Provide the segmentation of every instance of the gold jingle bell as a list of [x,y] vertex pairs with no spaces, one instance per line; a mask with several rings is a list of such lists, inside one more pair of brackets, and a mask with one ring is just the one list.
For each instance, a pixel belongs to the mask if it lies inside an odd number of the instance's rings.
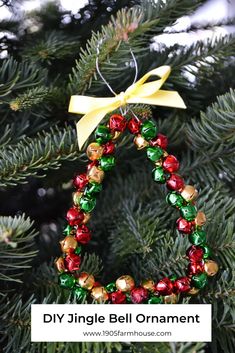
[[176,304],[178,301],[178,295],[177,295],[173,293],[172,294],[164,296],[164,303],[167,304]]
[[97,143],[95,142],[92,143],[88,145],[86,153],[87,153],[88,158],[92,161],[99,159],[102,156],[103,152],[103,147]]
[[198,226],[203,226],[206,222],[206,217],[204,212],[200,211],[199,210],[195,219],[195,224]]
[[211,260],[207,260],[204,265],[204,269],[208,276],[212,276],[216,275],[217,271],[218,273],[219,268],[218,264],[215,261]]
[[72,237],[74,236],[67,236],[60,242],[61,246],[62,252],[69,253],[71,252],[69,251],[76,249],[77,247],[77,241]]
[[198,196],[198,191],[195,189],[196,188],[190,185],[186,185],[181,192],[181,195],[187,202],[195,200]]
[[60,272],[64,272],[65,270],[65,266],[63,257],[59,257],[55,262],[55,264],[57,268],[58,271]]
[[91,214],[89,213],[84,213],[84,218],[82,222],[84,224],[85,224],[90,220],[91,216]]
[[95,165],[91,167],[87,174],[88,176],[89,181],[93,181],[99,183],[101,183],[103,181],[104,177],[104,171],[100,169],[96,166]]
[[194,295],[198,294],[199,290],[198,288],[193,287],[186,293],[189,295]]
[[78,281],[79,285],[83,288],[89,290],[91,290],[95,282],[95,279],[93,275],[91,274],[85,273],[87,272],[82,272],[79,276]]
[[134,280],[131,276],[127,275],[124,275],[120,277],[116,280],[116,285],[117,289],[118,289],[123,292],[127,292],[132,290],[135,286],[135,284]]
[[109,298],[108,294],[104,287],[102,286],[97,286],[92,289],[91,294],[92,298],[100,303],[107,301]]
[[115,141],[120,137],[121,133],[120,131],[114,131],[114,133],[112,139],[114,141]]
[[134,143],[137,147],[138,150],[140,150],[146,147],[147,145],[148,147],[148,143],[141,135],[137,135],[134,139]]
[[141,283],[142,287],[143,287],[148,290],[152,292],[155,290],[155,284],[153,280],[149,279],[148,279],[146,280],[145,280]]
[[81,197],[82,197],[82,193],[78,191],[76,192],[74,192],[73,195],[73,202],[75,206],[79,206]]

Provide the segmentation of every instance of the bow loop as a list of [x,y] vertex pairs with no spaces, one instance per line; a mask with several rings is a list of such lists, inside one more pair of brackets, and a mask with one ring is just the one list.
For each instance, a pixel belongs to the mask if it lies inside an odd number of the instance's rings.
[[[160,90],[160,89],[169,76],[171,70],[169,66],[161,66],[150,71],[143,76],[140,80],[128,87],[126,91],[119,94],[114,97],[102,97],[102,98],[83,96],[72,96],[69,105],[69,113],[85,114],[76,125],[77,129],[78,143],[80,149],[93,131],[102,120],[106,114],[127,104],[135,103],[139,103],[155,105],[172,107],[186,109],[184,102],[180,95],[175,91],[170,91]],[[157,76],[161,78],[151,82],[145,82],[152,76]]]

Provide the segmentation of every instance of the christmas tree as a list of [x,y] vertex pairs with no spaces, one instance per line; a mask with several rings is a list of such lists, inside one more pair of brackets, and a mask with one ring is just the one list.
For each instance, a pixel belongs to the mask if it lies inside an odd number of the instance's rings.
[[[194,12],[204,1],[197,0],[137,1],[120,1],[92,0],[76,14],[63,10],[54,0],[23,16],[1,20],[0,103],[1,120],[0,155],[0,196],[0,230],[1,284],[0,311],[1,351],[5,353],[83,352],[162,353],[229,353],[234,351],[234,279],[233,275],[234,247],[234,165],[235,96],[234,85],[234,36],[227,36],[193,44],[187,47],[181,45],[161,46],[159,51],[150,50],[153,37],[161,34],[180,17]],[[30,305],[34,303],[75,303],[69,292],[59,286],[57,272],[53,263],[60,254],[59,242],[63,237],[65,211],[71,206],[72,177],[82,171],[87,160],[85,147],[79,152],[75,126],[79,116],[67,113],[70,95],[111,96],[108,88],[97,72],[97,54],[101,72],[115,92],[124,91],[133,81],[135,73],[130,47],[138,63],[138,77],[160,65],[170,65],[173,71],[164,86],[165,89],[178,91],[187,105],[187,110],[137,105],[132,106],[133,113],[141,119],[147,116],[156,122],[158,130],[169,137],[169,152],[173,152],[181,162],[180,170],[187,183],[196,186],[200,193],[198,206],[204,210],[208,220],[205,228],[210,246],[219,265],[219,272],[196,297],[184,296],[182,303],[213,303],[213,343],[30,343]],[[97,199],[97,206],[89,223],[93,233],[91,242],[85,248],[81,270],[95,275],[98,280],[106,284],[123,273],[130,273],[138,281],[151,277],[158,278],[174,274],[183,275],[185,264],[185,254],[190,242],[175,230],[174,225],[178,215],[165,202],[166,190],[152,181],[151,166],[143,154],[133,147],[131,134],[125,134],[117,141],[117,165],[104,180],[102,193]],[[17,12],[19,1],[2,1],[1,8],[7,6],[12,12]],[[104,124],[110,118],[109,114],[104,118]]]

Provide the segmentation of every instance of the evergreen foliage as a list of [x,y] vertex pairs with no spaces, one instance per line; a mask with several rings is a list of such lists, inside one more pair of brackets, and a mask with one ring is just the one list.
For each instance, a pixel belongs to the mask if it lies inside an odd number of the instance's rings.
[[[172,48],[162,48],[160,52],[150,52],[150,44],[153,36],[161,33],[179,17],[191,13],[204,1],[196,0],[166,0],[116,1],[93,0],[80,11],[80,18],[60,10],[56,2],[45,5],[40,11],[36,10],[26,17],[37,27],[37,31],[32,32],[23,18],[0,22],[0,29],[16,36],[1,39],[0,54],[3,48],[9,53],[0,62],[0,215],[0,281],[1,285],[0,308],[0,343],[3,353],[167,353],[234,353],[234,241],[235,207],[234,190],[235,160],[234,156],[235,142],[234,38],[229,36],[214,42],[199,43],[187,48],[176,45]],[[220,266],[219,273],[199,296],[194,298],[185,297],[184,302],[213,303],[213,343],[30,343],[30,304],[35,303],[70,303],[74,302],[67,291],[58,286],[53,260],[59,253],[58,241],[62,238],[63,217],[71,202],[71,178],[76,171],[83,171],[86,158],[84,151],[78,151],[74,124],[78,117],[67,113],[70,94],[111,95],[97,74],[96,66],[97,46],[99,46],[99,68],[116,93],[126,89],[133,81],[134,73],[130,52],[131,47],[138,61],[139,77],[152,68],[166,64],[172,66],[172,74],[165,85],[166,89],[176,89],[183,96],[188,108],[184,111],[157,107],[150,111],[150,107],[134,105],[133,110],[138,116],[151,115],[156,120],[159,131],[169,137],[169,150],[181,160],[181,174],[200,191],[199,208],[204,210],[208,219],[207,231],[208,241]],[[136,151],[132,145],[130,136],[124,136],[119,141],[117,151],[117,166],[104,181],[104,190],[99,197],[91,224],[94,234],[90,245],[86,249],[81,270],[94,273],[100,280],[107,282],[122,273],[129,272],[138,280],[152,276],[157,279],[163,275],[183,274],[186,263],[185,252],[189,244],[188,240],[179,235],[174,228],[177,213],[169,209],[165,202],[166,189],[155,185],[151,178],[151,166],[142,151]],[[189,82],[188,73],[195,74],[195,82]],[[15,1],[4,1],[4,6],[14,6]],[[68,16],[70,21],[60,22]]]

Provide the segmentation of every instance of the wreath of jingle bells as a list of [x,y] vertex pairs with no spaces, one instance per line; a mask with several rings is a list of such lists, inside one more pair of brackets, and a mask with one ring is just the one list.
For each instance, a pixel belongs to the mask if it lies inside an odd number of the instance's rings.
[[[136,304],[145,303],[153,304],[162,303],[177,303],[180,294],[196,294],[208,283],[208,276],[214,276],[218,271],[218,264],[211,259],[211,251],[206,242],[206,234],[202,227],[206,221],[206,215],[201,211],[197,211],[195,203],[198,193],[192,185],[185,185],[183,178],[177,174],[179,163],[175,155],[169,155],[165,150],[168,142],[166,136],[157,133],[156,124],[151,120],[140,121],[137,117],[133,117],[128,121],[122,115],[111,115],[108,125],[99,125],[95,132],[96,141],[89,144],[87,148],[87,156],[90,161],[86,172],[75,176],[73,183],[76,190],[73,196],[73,206],[68,211],[66,216],[68,224],[64,231],[65,237],[61,242],[63,255],[56,260],[56,265],[59,272],[59,281],[61,286],[71,290],[79,302],[90,296],[95,301],[115,304],[132,303]],[[189,262],[185,277],[172,276],[163,278],[157,282],[152,279],[145,280],[137,286],[134,280],[130,275],[123,275],[113,282],[104,286],[97,282],[92,274],[84,272],[77,274],[81,263],[81,247],[89,242],[92,234],[86,224],[90,218],[90,213],[96,205],[96,195],[102,190],[102,182],[106,172],[112,169],[115,165],[115,143],[119,135],[127,128],[134,136],[134,143],[139,150],[146,149],[147,158],[155,164],[152,172],[153,180],[158,183],[165,184],[169,192],[166,198],[167,203],[179,210],[180,216],[176,222],[176,226],[179,232],[187,235],[191,245],[186,253]]]

